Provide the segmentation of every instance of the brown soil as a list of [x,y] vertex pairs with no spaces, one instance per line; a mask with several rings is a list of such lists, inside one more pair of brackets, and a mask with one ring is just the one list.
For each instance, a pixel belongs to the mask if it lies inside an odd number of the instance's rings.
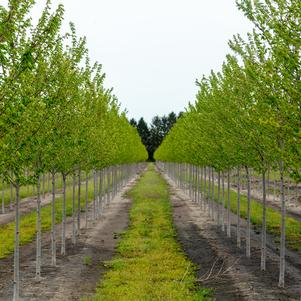
[[[197,267],[197,274],[199,278],[200,285],[212,287],[215,291],[214,296],[217,301],[252,300],[260,301],[267,300],[277,300],[286,301],[299,300],[300,293],[301,273],[301,260],[298,254],[288,251],[287,255],[286,284],[285,290],[278,288],[279,259],[277,247],[274,242],[275,238],[268,236],[267,269],[264,273],[260,271],[260,241],[261,237],[259,231],[252,231],[251,248],[252,257],[249,260],[245,255],[245,240],[241,241],[243,246],[240,250],[236,247],[235,224],[232,224],[231,234],[232,238],[227,238],[225,233],[221,231],[221,226],[217,226],[208,216],[207,213],[202,212],[198,204],[193,202],[177,188],[171,180],[166,178],[170,185],[170,191],[173,208],[173,216],[176,229],[177,229],[179,241],[187,255]],[[242,237],[244,237],[245,221],[241,219]],[[236,221],[236,215],[231,214],[232,221]]]
[[[89,225],[87,229],[81,229],[81,234],[76,245],[72,245],[71,238],[72,224],[70,219],[68,219],[67,228],[66,256],[57,255],[57,268],[50,265],[51,260],[50,253],[50,232],[43,234],[42,241],[42,279],[39,283],[35,279],[35,242],[29,244],[21,248],[21,300],[39,301],[50,300],[56,301],[61,300],[67,301],[78,300],[82,297],[92,295],[106,269],[104,262],[112,258],[119,239],[118,233],[122,232],[128,227],[128,215],[131,204],[130,200],[122,197],[123,193],[135,184],[135,180],[132,180],[123,190],[121,194],[117,195],[109,205],[104,208],[103,214],[101,219],[94,221],[90,220]],[[0,301],[7,301],[12,299],[13,259],[13,255],[8,258],[0,261]],[[60,254],[60,240],[61,226],[57,226],[57,254]],[[88,215],[92,217],[92,212]]]
[[[37,205],[37,197],[29,197],[22,199],[20,202],[20,214],[22,215],[27,214],[31,212],[36,209]],[[5,214],[1,214],[0,217],[0,225],[3,225],[11,222],[15,220],[15,214],[14,207],[12,211],[7,208]],[[51,203],[52,198],[52,194],[48,193],[44,195],[46,196],[45,197],[41,197],[41,205],[42,207],[47,205]],[[56,197],[62,196],[61,195],[61,194],[56,193]]]

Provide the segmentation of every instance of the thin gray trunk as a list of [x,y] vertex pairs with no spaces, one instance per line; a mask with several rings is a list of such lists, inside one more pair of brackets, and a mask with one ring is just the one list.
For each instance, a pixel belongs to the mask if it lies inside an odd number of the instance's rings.
[[44,199],[46,194],[45,185],[45,175],[43,172],[42,179],[42,191],[43,197]]
[[240,173],[240,169],[238,166],[237,173],[237,247],[240,248],[241,248],[241,241],[240,224],[240,196],[241,184]]
[[20,256],[19,251],[20,253],[19,244],[19,222],[20,218],[19,209],[19,190],[20,188],[18,182],[15,187],[16,187],[16,194],[15,215],[15,228],[14,249],[14,269],[13,290],[13,301],[17,301],[19,300],[19,296],[20,290],[19,291],[20,285]]
[[262,183],[263,199],[263,203],[262,222],[262,232],[261,251],[261,270],[264,271],[266,270],[266,171],[263,171],[262,174]]
[[56,222],[56,219],[55,214],[56,216],[55,208],[55,174],[56,173],[52,172],[52,198],[51,209],[52,207],[51,214],[52,218],[51,227],[51,262],[52,266],[56,266],[56,230],[55,226]]
[[280,265],[279,280],[279,284],[278,282],[279,287],[284,287],[285,281],[285,252],[286,232],[286,208],[285,199],[284,178],[284,165],[282,159],[280,162],[280,189],[281,209],[281,227],[280,248]]
[[13,210],[13,185],[14,184],[10,183],[10,210]]
[[61,255],[65,255],[66,253],[66,175],[64,174],[62,174],[63,184],[63,199],[62,216],[62,236],[61,251]]
[[77,208],[78,206],[77,211],[77,236],[81,235],[80,234],[81,224],[80,226],[81,222],[81,173],[79,170],[78,175],[78,201]]
[[96,203],[97,193],[97,189],[96,184],[97,186],[96,177],[96,170],[93,171],[94,177],[94,191],[93,206],[93,218],[95,221],[96,217]]
[[209,217],[211,217],[211,205],[210,201],[211,185],[211,167],[208,167],[208,209]]
[[217,207],[217,224],[220,225],[220,211],[221,195],[221,182],[220,171],[218,171],[218,192]]
[[204,201],[203,199],[204,205],[204,211],[205,213],[208,207],[207,204],[207,167],[204,167],[204,184],[203,193]]
[[230,170],[228,170],[227,177],[227,235],[230,239],[231,235],[231,217],[230,212],[231,208],[230,191]]
[[89,227],[88,226],[88,209],[89,193],[89,175],[87,171],[86,173],[86,190],[85,207],[85,228]]
[[224,233],[225,229],[224,215],[225,203],[225,178],[224,180],[225,176],[223,171],[222,174],[222,198],[221,215],[221,220],[222,230]]
[[251,185],[249,168],[246,165],[245,170],[246,168],[247,184],[247,220],[246,239],[246,255],[249,259],[251,255]]
[[215,201],[214,197],[215,193],[215,179],[214,168],[212,168],[212,184],[211,186],[212,190],[211,205],[212,219],[215,220],[215,209],[214,211],[215,205]]
[[76,225],[75,221],[76,217],[75,202],[75,198],[76,180],[76,176],[74,172],[73,176],[72,193],[72,243],[75,244],[76,244]]
[[4,184],[5,186],[4,178],[2,181],[2,214],[5,214],[5,191]]
[[38,175],[37,180],[37,220],[36,231],[37,229],[36,238],[36,280],[40,281],[41,277],[41,231],[41,202],[40,183],[40,175]]

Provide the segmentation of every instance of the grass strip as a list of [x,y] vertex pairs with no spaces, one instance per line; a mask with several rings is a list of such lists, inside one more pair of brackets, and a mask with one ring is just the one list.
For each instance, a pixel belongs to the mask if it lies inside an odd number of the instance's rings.
[[[286,245],[289,249],[300,252],[301,248],[301,222],[291,217],[286,217]],[[266,206],[266,214],[267,232],[275,236],[276,236],[275,241],[278,244],[280,240],[281,228],[281,213],[277,210],[273,208]],[[262,214],[263,208],[262,204],[258,201],[251,199],[251,222],[259,231],[262,224]],[[237,215],[237,198],[238,194],[230,188],[230,211]],[[240,209],[240,216],[245,219],[247,218],[247,196],[241,194]],[[216,203],[218,200],[218,185],[215,184],[214,191],[214,199]],[[227,199],[228,191],[225,187],[225,206],[227,209]],[[208,193],[208,183],[206,183],[206,193]],[[205,187],[204,182],[201,185],[201,187]],[[213,194],[210,192],[210,196]]]
[[[21,216],[20,221],[20,245],[24,245],[34,240],[36,236],[36,230],[37,216],[35,210],[25,215]],[[11,222],[5,225],[0,226],[0,259],[6,258],[9,255],[14,252],[14,234],[15,222]],[[41,207],[41,217],[42,231],[44,232],[48,231],[51,227],[51,204]],[[67,217],[72,216],[72,187],[68,187],[66,190],[66,213]],[[56,217],[56,223],[60,223],[62,220],[62,210],[63,202],[62,197],[56,199],[55,203]],[[90,181],[88,190],[89,192],[89,201],[92,202],[94,195],[94,187],[92,181]],[[82,209],[85,203],[85,190],[83,187],[82,193],[81,204]],[[77,203],[77,188],[76,190],[76,205]],[[83,183],[82,186],[86,186]]]
[[167,183],[154,169],[154,165],[150,164],[147,172],[141,178],[138,183],[127,195],[134,201],[130,214],[130,228],[122,235],[122,239],[118,246],[118,253],[114,259],[106,263],[109,268],[98,288],[95,295],[92,299],[83,299],[81,300],[124,301],[134,300],[139,301],[170,300],[174,301],[211,300],[211,289],[197,287],[196,282],[195,267],[186,257],[176,239],[176,233],[172,221],[172,209],[170,203]]

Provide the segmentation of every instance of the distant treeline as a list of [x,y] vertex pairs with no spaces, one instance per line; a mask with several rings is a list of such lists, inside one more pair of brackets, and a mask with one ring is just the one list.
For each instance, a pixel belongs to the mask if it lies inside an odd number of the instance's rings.
[[137,129],[142,141],[146,148],[148,152],[148,161],[154,161],[154,153],[161,144],[163,140],[177,120],[182,114],[181,111],[177,116],[173,111],[166,116],[159,117],[161,116],[155,116],[152,121],[149,127],[143,118],[140,118],[138,123],[134,118],[130,120],[130,124]]

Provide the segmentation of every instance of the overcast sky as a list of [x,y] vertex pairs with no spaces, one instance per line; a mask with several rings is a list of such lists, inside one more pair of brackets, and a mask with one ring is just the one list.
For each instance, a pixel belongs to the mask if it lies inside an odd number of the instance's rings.
[[[219,70],[224,59],[229,50],[227,42],[235,33],[245,34],[251,30],[251,25],[241,12],[236,8],[234,0],[154,0],[150,1],[136,0],[53,0],[53,7],[60,3],[64,4],[66,12],[64,28],[67,29],[69,21],[73,21],[77,27],[78,35],[86,35],[91,59],[96,60],[102,64],[107,77],[105,86],[114,88],[114,93],[122,104],[128,111],[128,116],[137,119],[142,116],[149,122],[155,114],[163,115],[173,111],[178,112],[185,109],[189,101],[194,102],[196,91],[195,80],[204,74],[208,74],[211,69]],[[38,16],[45,0],[36,0],[37,3],[33,12],[34,19]]]

